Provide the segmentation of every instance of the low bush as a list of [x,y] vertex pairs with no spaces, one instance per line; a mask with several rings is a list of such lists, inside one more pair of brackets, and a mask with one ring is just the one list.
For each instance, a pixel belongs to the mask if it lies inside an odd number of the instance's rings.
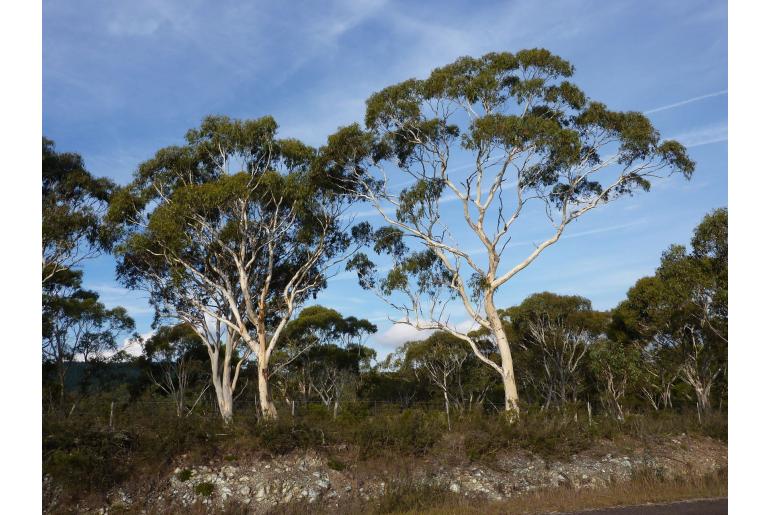
[[278,455],[286,454],[296,449],[303,449],[324,444],[323,429],[310,426],[303,421],[297,421],[293,419],[282,418],[276,421],[262,421],[254,424],[253,433],[261,449],[271,454]]
[[408,409],[397,415],[380,415],[368,417],[355,429],[354,438],[362,458],[370,457],[386,451],[394,451],[411,454],[422,454],[429,450],[439,439],[446,430],[443,415],[436,411],[430,412],[414,409]]
[[130,473],[129,457],[135,448],[136,437],[126,432],[113,432],[93,430],[79,432],[60,427],[57,433],[44,436],[43,443],[43,453],[44,471],[66,488],[98,491],[108,489],[126,479]]
[[331,469],[337,471],[341,471],[346,469],[347,468],[346,464],[334,458],[330,458],[327,462],[327,466]]
[[[93,412],[83,410],[45,413],[43,427],[43,472],[64,490],[65,497],[75,499],[104,494],[115,486],[140,478],[142,487],[163,481],[184,456],[184,463],[201,463],[214,460],[232,461],[286,454],[296,450],[315,449],[326,456],[329,468],[340,471],[351,467],[351,460],[364,460],[380,456],[419,456],[428,453],[451,453],[452,459],[485,460],[493,458],[502,450],[515,449],[533,452],[547,459],[565,459],[601,441],[627,437],[641,441],[685,433],[705,435],[727,441],[727,416],[717,410],[699,419],[694,412],[668,410],[627,415],[623,422],[607,416],[595,416],[589,421],[585,409],[567,408],[557,410],[523,409],[519,418],[511,421],[503,414],[476,411],[453,415],[453,429],[449,435],[444,412],[439,409],[401,409],[396,406],[369,406],[365,403],[342,405],[336,418],[326,409],[297,410],[296,417],[284,412],[278,421],[259,421],[253,412],[240,411],[230,425],[224,426],[215,413],[178,418],[172,411],[159,411],[155,405],[127,404],[116,411],[114,429],[109,428],[101,405]],[[182,470],[177,477],[183,482],[189,473]],[[332,456],[339,456],[337,448],[344,452],[344,460]],[[402,486],[394,487],[394,499]]]
[[204,497],[209,497],[213,494],[215,487],[214,483],[208,482],[202,482],[195,485],[194,490],[195,493]]

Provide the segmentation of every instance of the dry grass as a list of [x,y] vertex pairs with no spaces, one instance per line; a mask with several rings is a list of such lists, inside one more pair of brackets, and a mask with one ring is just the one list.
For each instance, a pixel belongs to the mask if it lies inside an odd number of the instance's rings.
[[530,493],[507,501],[482,503],[460,498],[447,500],[428,509],[399,511],[403,514],[450,515],[494,514],[518,515],[567,512],[579,510],[675,501],[691,499],[727,497],[727,470],[722,470],[717,473],[703,477],[666,480],[651,474],[639,474],[630,481],[612,485],[607,488],[590,490],[586,489],[576,490],[569,488],[551,489]]

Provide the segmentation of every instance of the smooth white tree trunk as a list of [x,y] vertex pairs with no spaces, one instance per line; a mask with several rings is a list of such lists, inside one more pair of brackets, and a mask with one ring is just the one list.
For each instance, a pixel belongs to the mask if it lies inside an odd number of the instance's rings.
[[262,416],[267,420],[275,420],[278,416],[276,408],[272,401],[269,389],[269,370],[268,365],[269,357],[264,349],[260,349],[258,356],[258,387],[260,410]]
[[510,345],[501,320],[494,305],[493,292],[489,292],[486,296],[485,305],[487,319],[492,329],[492,334],[501,357],[501,368],[500,372],[504,388],[505,400],[505,411],[513,414],[518,417],[519,409],[519,397],[516,384]]

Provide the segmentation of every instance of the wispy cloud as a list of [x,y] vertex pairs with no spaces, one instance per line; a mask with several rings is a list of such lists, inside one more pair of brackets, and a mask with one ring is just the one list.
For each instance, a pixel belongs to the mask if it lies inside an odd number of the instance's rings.
[[724,95],[727,95],[728,90],[722,90],[715,92],[706,94],[694,97],[670,104],[658,107],[645,111],[644,114],[650,114],[664,111],[677,108],[685,105],[707,99]]
[[[570,233],[568,229],[566,234],[560,238],[563,240],[568,239],[580,238],[597,234],[620,230],[649,223],[646,219],[641,219],[630,222],[621,224],[602,227]],[[539,241],[533,240],[527,240],[511,241],[506,247],[527,246],[532,246],[533,248],[539,245]],[[475,255],[484,254],[488,251],[485,247],[480,247],[470,250],[469,255]],[[546,236],[550,237],[551,235]]]
[[673,138],[689,148],[727,141],[728,139],[728,127],[726,123],[714,124],[698,128],[678,135]]

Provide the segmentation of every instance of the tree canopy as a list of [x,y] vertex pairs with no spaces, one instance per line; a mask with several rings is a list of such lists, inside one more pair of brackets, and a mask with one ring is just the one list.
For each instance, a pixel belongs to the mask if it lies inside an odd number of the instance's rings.
[[[230,333],[229,341],[244,343],[260,364],[260,381],[267,381],[270,357],[296,308],[326,286],[326,281],[355,239],[343,214],[350,200],[326,184],[315,165],[316,150],[294,139],[277,139],[277,123],[270,117],[244,121],[215,116],[205,118],[199,128],[188,131],[185,146],[164,148],[138,168],[133,182],[116,194],[110,207],[110,220],[122,223],[126,231],[118,248],[118,275],[128,287],[148,290],[158,319],[171,318],[186,322],[197,330],[215,360],[220,338],[210,331],[212,321]],[[271,415],[275,411],[266,396],[262,408]]]
[[[575,73],[572,64],[544,49],[528,49],[514,53],[490,53],[478,58],[464,57],[434,70],[425,80],[410,79],[373,94],[367,101],[365,128],[351,124],[330,137],[320,159],[331,175],[374,206],[387,225],[370,233],[374,251],[392,258],[391,270],[379,276],[368,254],[358,254],[348,265],[358,272],[361,285],[375,290],[403,313],[401,321],[419,328],[447,331],[468,342],[477,357],[502,375],[511,411],[516,409],[517,396],[509,348],[493,297],[499,288],[535,260],[547,248],[556,243],[574,220],[598,207],[619,198],[650,189],[653,178],[677,173],[689,179],[695,168],[681,143],[664,139],[642,112],[612,110],[589,97],[568,79]],[[466,333],[457,330],[448,317],[448,304],[458,298],[475,324],[492,332],[502,360],[499,364],[487,359]],[[539,203],[549,233],[530,252],[511,261],[512,230],[523,215],[531,215]],[[446,202],[459,202],[465,224],[448,221]],[[481,244],[481,252],[470,252],[457,234],[464,229]],[[411,181],[400,192],[391,185],[393,176]]]
[[82,157],[74,153],[61,153],[57,152],[53,141],[43,137],[42,144],[42,275],[43,283],[49,282],[58,271],[73,267],[83,260],[96,255],[110,246],[112,232],[103,225],[102,218],[115,185],[110,179],[93,177],[86,169]]

